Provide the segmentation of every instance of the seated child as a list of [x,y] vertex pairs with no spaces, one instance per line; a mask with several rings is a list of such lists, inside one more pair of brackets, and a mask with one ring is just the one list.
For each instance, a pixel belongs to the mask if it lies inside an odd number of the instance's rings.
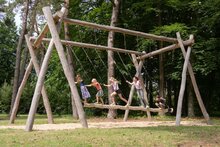
[[[160,95],[157,95],[156,100],[156,101],[155,105],[161,109],[165,109],[166,107],[166,99],[163,99],[165,98],[158,96]],[[172,113],[173,112],[173,108],[171,108],[167,107],[169,113]]]

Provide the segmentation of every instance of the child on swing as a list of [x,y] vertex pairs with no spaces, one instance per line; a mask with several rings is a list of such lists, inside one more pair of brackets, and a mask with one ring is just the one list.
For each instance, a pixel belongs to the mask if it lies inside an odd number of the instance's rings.
[[136,75],[135,77],[134,75],[133,80],[132,82],[126,81],[128,84],[133,85],[134,85],[135,88],[139,99],[140,101],[140,103],[142,107],[146,107],[146,103],[144,99],[144,92],[139,79]]
[[91,82],[91,84],[85,86],[89,87],[94,86],[95,87],[97,91],[96,95],[96,99],[97,103],[96,101],[97,105],[99,103],[99,99],[103,105],[104,103],[104,102],[102,98],[103,94],[104,96],[102,88],[99,82],[94,78],[93,78]]
[[[156,101],[155,105],[160,109],[165,109],[166,107],[166,99],[164,99],[164,98],[159,96],[159,94],[157,94]],[[171,113],[173,112],[173,108],[169,108],[169,106],[167,106],[168,112]]]
[[105,83],[104,86],[109,87],[111,87],[112,85],[113,91],[111,94],[112,104],[110,105],[116,105],[115,98],[116,95],[118,95],[120,99],[126,103],[126,106],[128,106],[128,102],[122,95],[122,93],[120,89],[119,88],[119,84],[118,86],[119,81],[117,81],[114,77],[110,77],[109,82],[111,83],[107,85]]
[[156,103],[155,104],[158,108],[163,109],[165,109],[165,104],[166,100],[162,97],[159,96],[159,93],[156,98]]
[[87,99],[91,97],[91,96],[88,90],[83,81],[83,80],[79,74],[77,74],[76,79],[76,80],[75,84],[79,84],[80,86],[80,88],[83,100],[84,100],[84,103],[88,103],[88,100]]

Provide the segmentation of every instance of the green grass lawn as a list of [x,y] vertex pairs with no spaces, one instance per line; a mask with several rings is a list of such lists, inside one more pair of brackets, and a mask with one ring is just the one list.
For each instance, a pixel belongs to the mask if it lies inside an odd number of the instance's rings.
[[[0,146],[32,146],[36,147],[49,146],[73,146],[79,147],[83,146],[100,147],[100,146],[107,147],[138,147],[159,146],[157,147],[184,146],[220,146],[220,119],[214,119],[214,124],[211,126],[182,126],[178,127],[172,126],[147,127],[143,128],[128,128],[106,129],[96,129],[98,128],[82,129],[67,130],[59,131],[39,131],[25,132],[24,130],[6,129],[0,129]],[[66,123],[73,122],[70,116],[64,116],[60,117],[55,117],[56,123]],[[20,124],[24,125],[26,121],[26,116],[19,116],[16,121],[16,125]],[[46,117],[38,115],[36,120],[37,124],[46,123]],[[8,122],[8,120],[2,120],[3,116],[0,114],[0,125],[6,125]],[[170,120],[175,118],[166,117],[162,117],[161,120]],[[160,121],[159,117],[153,118]]]

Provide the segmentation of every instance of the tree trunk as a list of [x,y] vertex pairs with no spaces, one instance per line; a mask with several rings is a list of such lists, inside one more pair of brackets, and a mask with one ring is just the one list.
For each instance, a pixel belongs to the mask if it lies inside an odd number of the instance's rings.
[[[32,13],[31,11],[31,16],[28,17],[31,19],[28,29],[29,31],[29,35],[33,35],[32,34],[34,30],[34,26],[36,22],[36,6],[37,6],[39,1],[37,0],[35,0],[33,5],[31,9]],[[28,62],[28,50],[27,46],[26,46],[23,51],[23,60],[21,60],[20,74],[19,77],[19,86],[20,84],[23,79],[24,74],[25,72],[25,68]]]
[[[159,71],[160,75],[159,78],[160,76],[159,89],[159,95],[162,97],[166,96],[164,94],[164,65],[163,61],[164,63],[163,59],[164,55],[163,57],[163,53],[159,55]],[[161,44],[163,43],[160,43],[160,48],[162,48]]]
[[23,17],[22,28],[18,43],[16,50],[16,62],[14,74],[13,87],[12,99],[11,102],[10,111],[9,115],[10,115],[13,108],[13,107],[15,100],[17,92],[19,85],[20,66],[21,58],[21,53],[22,45],[24,40],[24,36],[26,32],[27,24],[27,19],[29,8],[29,0],[25,0],[27,1],[24,4],[24,8],[25,8],[23,13]]
[[172,86],[171,81],[171,80],[167,80],[167,105],[170,107],[172,107],[172,91],[171,84]]
[[25,47],[22,54],[23,59],[21,59],[20,71],[19,78],[19,83],[18,81],[19,85],[18,83],[19,86],[22,81],[23,77],[24,77],[25,69],[25,68],[28,61],[28,49],[29,48]]
[[152,107],[154,104],[153,91],[153,84],[151,78],[149,81],[149,107]]
[[188,117],[194,117],[195,116],[194,109],[194,102],[193,89],[192,82],[191,84],[190,78],[191,77],[187,76],[187,90],[188,104]]
[[[118,18],[119,10],[120,0],[114,0],[114,2],[112,11],[111,24],[109,25],[113,26],[117,26],[116,25]],[[108,78],[109,80],[111,76],[114,76],[114,53],[112,51],[108,51]],[[108,35],[108,47],[113,47],[114,45],[114,37],[115,33],[112,31],[110,31]],[[108,118],[115,118],[116,116],[116,111],[111,109],[109,109],[108,116]],[[112,89],[110,87],[108,90],[108,95],[109,103],[112,103],[111,100],[110,94],[112,93]]]
[[[159,72],[160,76],[158,77],[160,77],[159,82],[159,95],[162,97],[166,96],[164,94],[164,58],[163,53],[159,55]],[[161,26],[162,25],[161,6],[161,0],[159,0],[158,5],[159,14],[158,15],[158,26]],[[163,41],[159,42],[159,48],[162,48],[163,46],[163,42],[161,42]]]
[[[73,56],[73,54],[70,46],[66,46],[67,52],[67,58],[70,70],[72,73],[73,77],[75,77],[74,74],[75,76],[74,71]],[[72,110],[72,114],[73,118],[78,119],[79,117],[77,111],[76,106],[73,95],[72,94],[71,92],[71,98]],[[64,24],[65,40],[70,40],[69,34],[69,30],[68,25],[69,24],[65,23]],[[69,4],[69,0],[65,0],[65,6],[67,9],[65,16],[66,15],[67,18],[68,14]]]

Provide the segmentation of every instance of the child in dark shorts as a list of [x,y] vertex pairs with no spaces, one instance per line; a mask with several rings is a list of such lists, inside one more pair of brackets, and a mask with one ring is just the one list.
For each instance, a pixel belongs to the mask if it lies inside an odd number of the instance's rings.
[[109,80],[110,84],[106,85],[105,83],[104,86],[111,87],[112,85],[113,91],[111,94],[112,102],[111,106],[112,105],[116,105],[115,100],[115,96],[118,95],[120,99],[126,103],[126,107],[128,105],[128,101],[122,96],[122,93],[120,89],[119,88],[118,83],[119,83],[115,78],[111,77]]

